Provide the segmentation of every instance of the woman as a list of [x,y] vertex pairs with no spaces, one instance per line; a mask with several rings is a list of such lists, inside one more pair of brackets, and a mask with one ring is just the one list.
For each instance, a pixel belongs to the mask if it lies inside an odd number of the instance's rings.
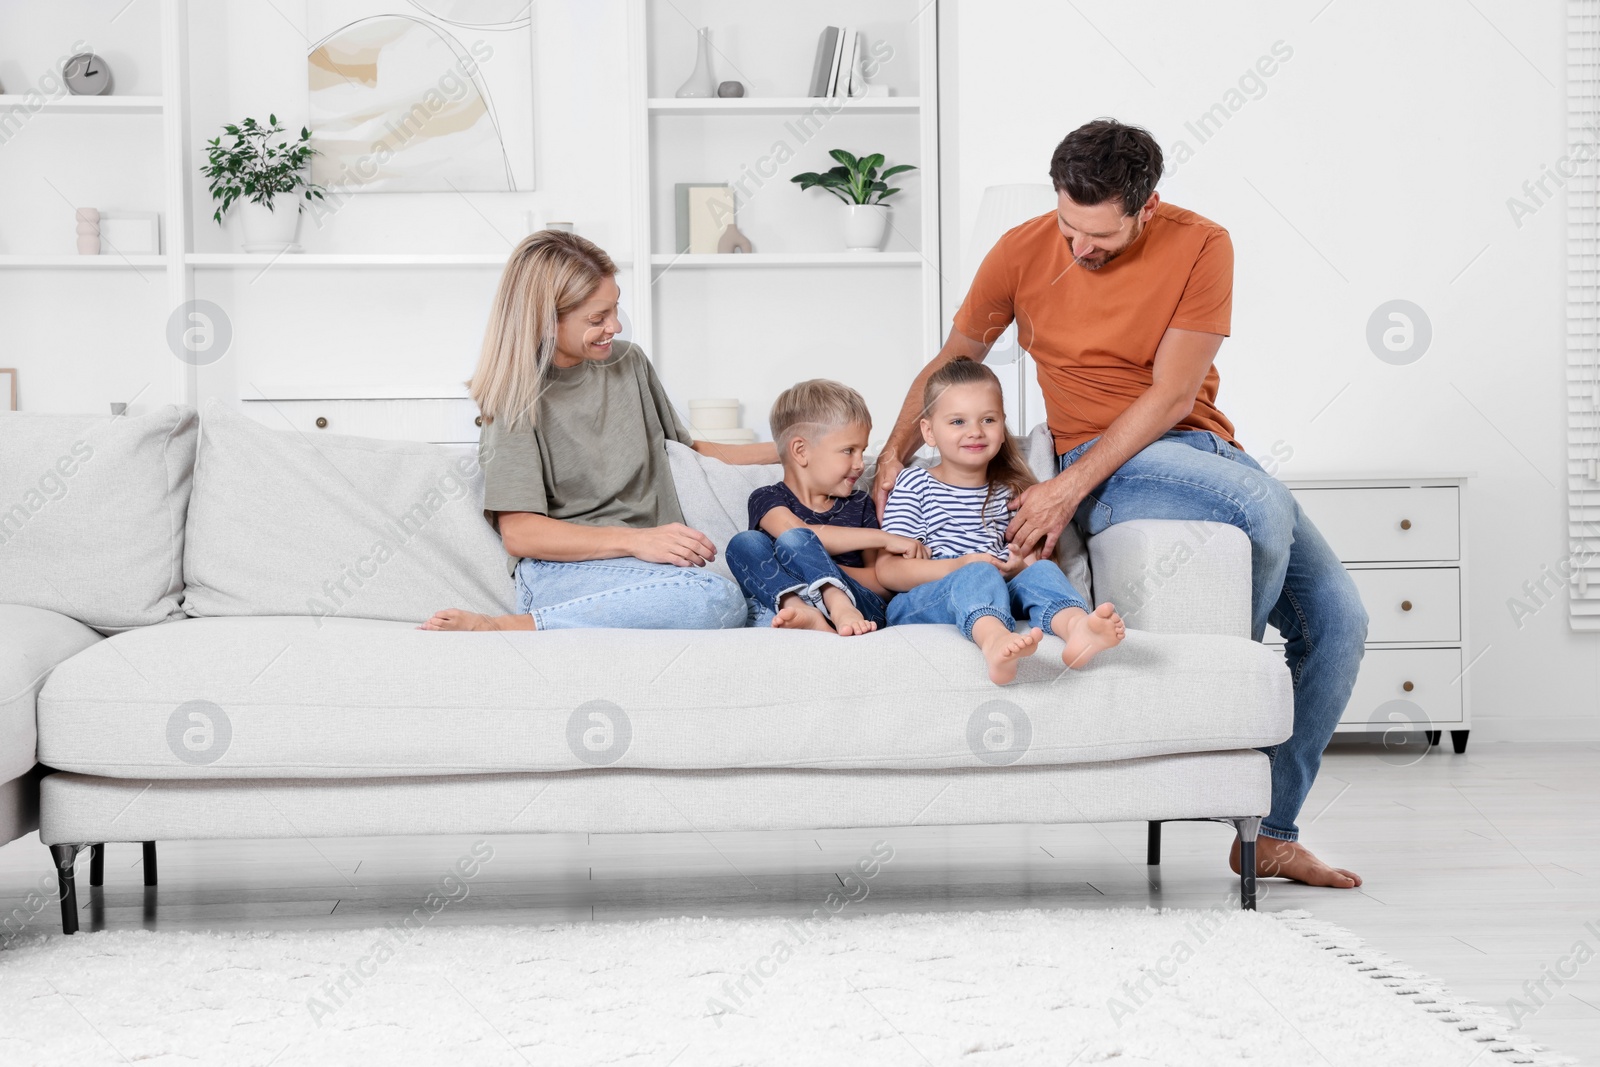
[[669,438],[730,463],[776,463],[776,448],[770,442],[730,447],[692,440],[640,348],[615,336],[620,332],[615,264],[597,245],[573,234],[546,230],[527,237],[511,255],[500,282],[477,370],[467,386],[484,419],[479,449],[485,482],[485,515],[502,538],[516,585],[520,614],[491,617],[458,609],[439,610],[421,628],[430,630],[555,629],[599,627],[705,629],[744,626],[748,604],[735,583],[701,570],[717,551],[709,538],[684,524],[663,443]]

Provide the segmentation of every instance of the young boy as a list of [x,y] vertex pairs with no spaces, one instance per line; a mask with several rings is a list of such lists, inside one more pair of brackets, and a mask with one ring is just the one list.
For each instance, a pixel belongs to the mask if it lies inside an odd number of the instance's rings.
[[863,398],[854,390],[835,381],[816,379],[797,384],[778,396],[770,416],[771,431],[784,469],[783,481],[753,491],[749,498],[749,529],[732,537],[724,558],[755,610],[755,624],[859,635],[887,625],[885,602],[891,594],[877,580],[873,566],[879,551],[921,560],[929,557],[921,542],[881,531],[870,495],[854,487],[863,472],[872,419]]

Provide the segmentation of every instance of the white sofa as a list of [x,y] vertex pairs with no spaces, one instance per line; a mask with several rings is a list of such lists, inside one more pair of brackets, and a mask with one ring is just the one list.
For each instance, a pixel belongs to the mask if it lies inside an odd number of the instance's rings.
[[[174,406],[136,417],[0,415],[0,508],[0,585],[0,778],[0,841],[31,831],[31,792],[38,782],[40,832],[60,871],[64,930],[76,930],[75,862],[82,850],[107,842],[145,842],[152,884],[156,840],[442,833],[649,832],[949,824],[1218,819],[1235,823],[1250,851],[1271,790],[1263,747],[1285,739],[1292,725],[1291,683],[1280,656],[1248,639],[1249,544],[1235,528],[1211,523],[1125,522],[1082,545],[1069,536],[1058,559],[1073,580],[1118,603],[1131,628],[1125,644],[1084,671],[1063,671],[1053,636],[1007,688],[988,683],[979,652],[950,626],[898,627],[855,639],[764,630],[427,633],[414,626],[438,607],[515,611],[504,554],[481,514],[482,484],[474,450],[269,429],[216,402],[203,415]],[[673,472],[688,521],[722,545],[743,524],[747,491],[776,477],[776,468],[731,468],[671,444]],[[1042,473],[1048,473],[1049,447],[1041,431],[1028,442]],[[1254,907],[1253,877],[1241,878],[1242,906]]]

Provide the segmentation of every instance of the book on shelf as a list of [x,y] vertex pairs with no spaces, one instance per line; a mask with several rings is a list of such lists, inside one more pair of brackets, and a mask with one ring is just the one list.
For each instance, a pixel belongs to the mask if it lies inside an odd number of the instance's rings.
[[820,34],[808,96],[813,97],[846,97],[866,95],[866,89],[858,67],[866,55],[860,33],[857,28],[827,26]]
[[808,95],[812,97],[823,97],[829,95],[829,84],[835,62],[840,36],[839,28],[830,26],[823,30],[819,40],[810,89]]

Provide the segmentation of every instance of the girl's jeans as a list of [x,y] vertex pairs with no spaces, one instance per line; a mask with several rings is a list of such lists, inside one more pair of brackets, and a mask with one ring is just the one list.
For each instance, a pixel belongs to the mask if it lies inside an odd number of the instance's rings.
[[956,625],[970,641],[976,620],[986,615],[998,619],[1009,629],[1015,629],[1015,614],[1025,615],[1034,625],[1048,633],[1055,613],[1065,607],[1088,608],[1056,564],[1048,560],[1037,560],[1008,581],[993,563],[973,561],[939,579],[897,594],[889,603],[888,613],[890,625],[941,623]]
[[821,590],[831,584],[845,591],[866,620],[875,622],[881,627],[887,625],[884,602],[876,593],[844,574],[813,531],[803,526],[787,530],[775,539],[761,530],[747,530],[735,535],[730,541],[725,552],[725,559],[749,602],[751,625],[769,627],[784,595],[795,593],[812,606],[822,609]]
[[731,581],[705,569],[647,562],[630,556],[588,561],[558,562],[524,558],[516,566],[515,583],[521,612],[531,615],[538,630],[589,628],[674,629],[709,629],[742,627],[746,620],[746,605],[737,587]]
[[[1286,488],[1249,456],[1210,431],[1174,430],[1140,451],[1085,497],[1074,518],[1087,538],[1115,523],[1137,519],[1211,520],[1237,526],[1252,544],[1252,639],[1261,641],[1268,621],[1284,636],[1294,692],[1294,728],[1289,740],[1263,750],[1272,762],[1272,806],[1260,832],[1281,840],[1296,840],[1299,831],[1295,821],[1319,769],[1321,757],[1348,702],[1363,655],[1368,619],[1354,584],[1337,557]],[[1061,470],[1070,467],[1096,442],[1096,437],[1060,456]]]

